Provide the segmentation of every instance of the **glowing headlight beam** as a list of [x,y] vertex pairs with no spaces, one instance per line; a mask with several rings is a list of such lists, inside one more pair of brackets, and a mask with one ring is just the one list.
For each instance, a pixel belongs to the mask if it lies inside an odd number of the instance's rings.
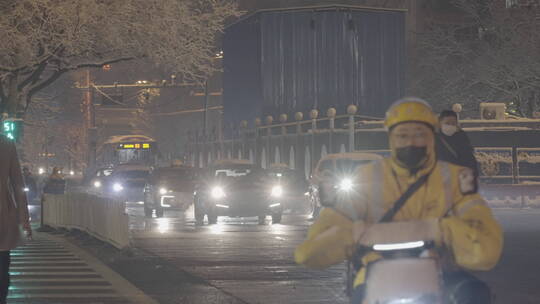
[[165,188],[161,188],[160,187],[159,192],[161,195],[164,195],[169,191]]
[[113,186],[113,190],[116,192],[119,192],[123,190],[124,188],[121,184],[117,183],[116,182]]
[[271,196],[275,197],[279,197],[283,194],[283,190],[281,186],[274,186],[271,191]]
[[100,188],[102,185],[103,184],[99,181],[95,181],[93,185],[94,185],[95,188]]
[[29,189],[30,188],[26,187],[22,190],[25,192],[29,192]]
[[377,244],[372,247],[376,251],[384,251],[403,250],[410,249],[419,248],[423,247],[425,245],[424,241],[417,241],[413,242],[398,243],[388,244]]
[[347,178],[346,178],[342,180],[341,181],[339,185],[339,190],[345,191],[349,191],[352,190],[353,186],[353,183],[351,179]]
[[225,209],[229,209],[229,206],[220,204],[216,204],[216,207],[225,208]]
[[280,203],[274,203],[276,204],[272,204],[268,207],[272,208],[277,207],[281,205]]
[[211,190],[211,194],[213,198],[218,199],[223,198],[225,196],[225,192],[224,192],[223,188],[219,187],[215,187]]

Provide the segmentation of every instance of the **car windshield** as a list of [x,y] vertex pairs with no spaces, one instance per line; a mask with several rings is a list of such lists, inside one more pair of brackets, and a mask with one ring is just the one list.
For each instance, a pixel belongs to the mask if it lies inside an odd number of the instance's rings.
[[237,165],[223,166],[219,166],[214,169],[214,176],[225,178],[223,177],[232,178],[246,176],[251,174],[258,169],[258,168],[253,165],[249,164],[245,164],[247,165]]
[[348,159],[338,159],[336,162],[336,168],[337,172],[354,172],[358,167],[367,163],[371,161],[369,160]]
[[145,170],[125,170],[127,171],[123,171],[115,172],[115,177],[120,178],[132,179],[147,178],[149,174],[149,171]]
[[113,170],[111,169],[103,169],[99,171],[98,170],[97,175],[98,177],[109,176],[112,174]]
[[332,162],[333,161],[329,159],[321,162],[319,166],[319,172],[326,171],[324,170],[328,170],[332,172],[334,171],[334,170]]
[[183,168],[181,169],[162,169],[158,170],[153,173],[154,177],[158,180],[191,180],[195,179],[196,175],[194,170],[190,168]]

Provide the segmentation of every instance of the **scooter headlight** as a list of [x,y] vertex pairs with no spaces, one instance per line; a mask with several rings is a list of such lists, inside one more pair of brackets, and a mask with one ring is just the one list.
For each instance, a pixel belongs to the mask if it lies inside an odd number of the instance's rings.
[[116,192],[120,192],[124,190],[124,187],[119,183],[115,183],[113,186],[113,190]]
[[274,186],[271,191],[271,196],[276,197],[281,197],[283,193],[283,190],[281,186],[277,185],[278,186]]
[[219,199],[224,197],[225,196],[225,192],[224,192],[223,188],[219,187],[214,187],[211,191],[211,196],[215,199]]
[[341,180],[338,186],[339,190],[342,191],[348,192],[352,190],[353,186],[353,184],[352,180],[348,178],[345,178]]

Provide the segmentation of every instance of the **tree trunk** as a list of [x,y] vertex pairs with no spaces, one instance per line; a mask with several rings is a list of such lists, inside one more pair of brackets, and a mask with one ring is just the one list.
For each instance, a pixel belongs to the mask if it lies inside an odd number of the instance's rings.
[[22,95],[20,90],[18,90],[18,78],[16,74],[11,76],[6,79],[7,85],[6,99],[2,101],[1,107],[2,113],[7,113],[9,117],[15,117],[17,113],[18,106],[22,99]]

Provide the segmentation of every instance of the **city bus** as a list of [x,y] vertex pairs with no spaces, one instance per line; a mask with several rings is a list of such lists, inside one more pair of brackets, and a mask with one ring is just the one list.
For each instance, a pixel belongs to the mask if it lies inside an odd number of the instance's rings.
[[103,167],[114,166],[125,164],[137,164],[149,166],[153,166],[157,164],[158,154],[157,144],[155,140],[150,137],[143,135],[124,135],[120,136],[110,136],[104,143],[99,154],[98,165]]

